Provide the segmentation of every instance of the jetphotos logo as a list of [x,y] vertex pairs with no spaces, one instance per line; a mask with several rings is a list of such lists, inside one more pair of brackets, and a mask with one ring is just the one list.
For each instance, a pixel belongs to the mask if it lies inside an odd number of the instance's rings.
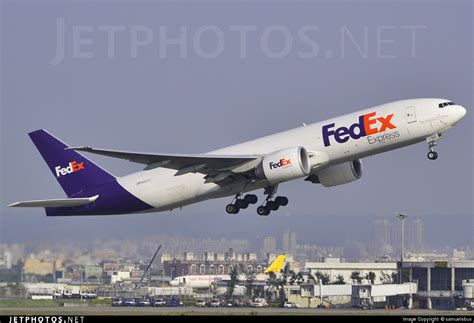
[[390,122],[394,115],[395,114],[390,114],[384,117],[377,117],[376,112],[372,112],[360,116],[357,123],[355,123],[348,127],[343,127],[335,128],[335,123],[333,123],[323,126],[322,131],[323,139],[325,147],[330,146],[331,144],[330,137],[334,137],[334,140],[339,143],[347,142],[351,138],[356,139],[386,131],[388,129],[396,129],[395,125]]
[[56,176],[58,177],[67,175],[77,171],[83,170],[85,169],[84,164],[84,162],[80,162],[80,163],[76,161],[71,161],[68,166],[63,168],[64,167],[59,166],[55,167]]
[[270,169],[274,169],[282,167],[290,166],[292,164],[290,159],[281,158],[277,163],[273,162],[270,162],[269,165]]

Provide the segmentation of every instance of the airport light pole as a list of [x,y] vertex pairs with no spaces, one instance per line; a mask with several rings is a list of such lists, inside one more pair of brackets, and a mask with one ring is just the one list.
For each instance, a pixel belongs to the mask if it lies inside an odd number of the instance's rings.
[[397,212],[396,215],[400,220],[400,266],[399,279],[399,283],[400,285],[403,281],[402,277],[403,273],[403,245],[404,239],[403,241],[404,236],[403,231],[403,221],[407,216],[406,214]]
[[[173,280],[173,273],[174,267],[172,267],[170,268],[171,274],[170,272],[171,276],[171,280]],[[173,298],[173,286],[171,286],[171,298]]]

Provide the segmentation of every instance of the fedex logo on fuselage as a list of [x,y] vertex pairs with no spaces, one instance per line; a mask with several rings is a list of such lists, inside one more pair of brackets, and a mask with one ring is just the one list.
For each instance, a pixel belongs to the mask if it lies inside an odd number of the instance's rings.
[[376,112],[372,112],[360,116],[357,123],[355,123],[348,127],[343,126],[335,129],[335,122],[322,127],[322,134],[325,147],[332,145],[329,138],[333,135],[336,142],[341,143],[347,142],[350,138],[355,139],[359,139],[359,138],[385,131],[388,129],[394,129],[397,127],[390,122],[394,115],[395,114],[390,114],[384,117],[376,117]]
[[277,163],[273,162],[270,162],[269,164],[269,168],[271,169],[275,169],[277,168],[291,165],[291,160],[289,159],[281,158]]
[[84,162],[80,162],[74,161],[72,163],[71,161],[67,167],[56,166],[55,169],[56,175],[57,177],[64,176],[77,171],[86,169],[85,168],[84,166]]

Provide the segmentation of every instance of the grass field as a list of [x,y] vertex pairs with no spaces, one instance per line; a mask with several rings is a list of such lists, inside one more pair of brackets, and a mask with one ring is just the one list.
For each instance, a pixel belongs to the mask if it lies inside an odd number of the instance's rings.
[[110,306],[112,300],[108,299],[102,299],[82,300],[76,299],[66,300],[62,299],[58,300],[43,300],[21,299],[8,299],[4,300],[0,300],[0,308],[19,308],[30,307],[34,308],[39,307],[53,307],[82,306]]

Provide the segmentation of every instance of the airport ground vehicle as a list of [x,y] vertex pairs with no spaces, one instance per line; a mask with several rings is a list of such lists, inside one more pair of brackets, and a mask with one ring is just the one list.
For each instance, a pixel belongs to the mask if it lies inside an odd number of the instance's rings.
[[83,299],[93,299],[97,298],[97,295],[95,291],[89,290],[81,290],[80,293],[80,297]]

